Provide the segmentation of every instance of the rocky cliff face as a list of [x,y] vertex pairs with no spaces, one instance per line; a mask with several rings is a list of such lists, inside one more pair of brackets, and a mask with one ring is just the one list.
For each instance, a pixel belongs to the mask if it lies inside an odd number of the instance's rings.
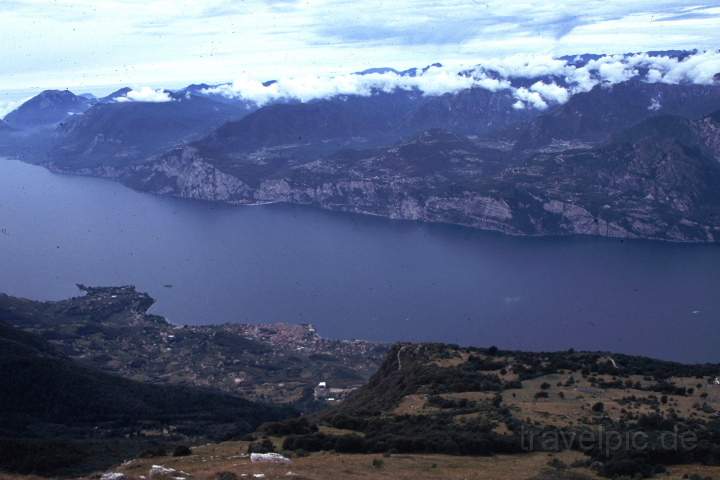
[[715,242],[720,236],[720,198],[716,187],[720,182],[718,138],[719,124],[713,116],[694,122],[679,117],[657,117],[642,123],[600,147],[539,153],[520,160],[501,150],[485,147],[469,139],[433,129],[412,140],[387,149],[339,152],[313,161],[298,161],[266,151],[221,162],[195,148],[180,149],[150,163],[136,166],[122,178],[136,189],[188,198],[228,202],[238,204],[280,202],[311,205],[332,210],[385,216],[389,218],[454,224],[518,235],[590,235],[625,238],[642,238],[692,242]]
[[170,195],[183,198],[234,203],[250,203],[253,197],[253,190],[241,180],[236,177],[223,172],[200,156],[194,148],[179,149],[163,157],[158,161],[136,167],[125,173],[123,177],[127,184],[138,189],[162,195]]

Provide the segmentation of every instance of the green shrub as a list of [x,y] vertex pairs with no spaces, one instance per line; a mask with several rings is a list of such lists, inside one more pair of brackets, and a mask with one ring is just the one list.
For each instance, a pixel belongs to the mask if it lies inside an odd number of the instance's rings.
[[180,445],[175,447],[172,454],[173,457],[179,457],[190,456],[192,453],[191,449],[187,446],[183,445]]

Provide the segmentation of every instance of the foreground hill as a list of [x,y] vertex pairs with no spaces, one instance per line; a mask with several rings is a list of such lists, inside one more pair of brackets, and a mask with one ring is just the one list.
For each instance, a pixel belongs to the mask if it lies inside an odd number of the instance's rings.
[[[584,480],[606,478],[638,478],[697,479],[716,478],[720,471],[720,385],[717,380],[720,365],[685,365],[625,355],[579,352],[532,353],[431,344],[399,344],[392,348],[378,372],[346,401],[319,414],[262,425],[247,441],[193,447],[191,457],[136,459],[108,470],[132,480],[158,476],[158,464],[171,476],[203,480],[246,478],[302,478],[320,480],[342,478],[385,479],[469,479]],[[293,463],[272,464],[251,462],[245,451],[279,451]]]
[[[584,465],[604,476],[649,475],[663,470],[663,465],[690,463],[720,464],[720,386],[717,381],[720,365],[684,365],[624,355],[574,352],[540,353],[509,352],[434,344],[402,344],[394,347],[378,372],[365,386],[340,405],[315,417],[314,422],[296,421],[264,426],[263,433],[284,436],[283,448],[288,450],[321,451],[333,450],[346,453],[450,454],[455,455],[522,454],[538,452],[579,451],[589,456]],[[686,440],[684,444],[666,442],[668,435]],[[645,440],[642,444],[628,441],[639,436]],[[608,435],[617,435],[612,444],[607,445]]]
[[[158,465],[169,470],[171,475],[197,480],[260,478],[275,480],[293,478],[311,480],[336,480],[340,478],[371,480],[598,480],[605,478],[587,467],[588,457],[578,452],[547,453],[543,452],[516,455],[472,456],[456,456],[437,454],[345,454],[333,452],[304,453],[300,455],[291,455],[292,464],[252,463],[245,452],[250,446],[250,442],[227,442],[193,447],[191,456],[178,458],[169,457],[146,459],[140,458],[110,469],[108,473],[122,473],[129,480],[141,480],[150,476],[153,466]],[[668,480],[704,480],[717,478],[720,467],[698,464],[669,466],[666,472],[656,477]],[[38,480],[11,476],[8,480]]]
[[[0,400],[0,469],[47,473],[117,461],[130,452],[138,453],[156,433],[166,431],[165,442],[192,439],[223,439],[237,437],[255,429],[260,423],[287,415],[287,411],[253,403],[235,396],[188,387],[148,385],[114,376],[82,366],[63,355],[41,338],[0,322],[0,375],[2,379]],[[122,439],[135,437],[135,443],[129,444]]]

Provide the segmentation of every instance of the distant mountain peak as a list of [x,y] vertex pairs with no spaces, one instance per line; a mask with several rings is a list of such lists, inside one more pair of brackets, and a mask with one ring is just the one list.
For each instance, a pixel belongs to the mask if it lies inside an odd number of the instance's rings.
[[18,128],[30,128],[50,125],[59,123],[69,116],[82,113],[92,106],[92,101],[87,98],[76,95],[68,90],[46,90],[28,100],[6,116],[5,120],[10,126]]

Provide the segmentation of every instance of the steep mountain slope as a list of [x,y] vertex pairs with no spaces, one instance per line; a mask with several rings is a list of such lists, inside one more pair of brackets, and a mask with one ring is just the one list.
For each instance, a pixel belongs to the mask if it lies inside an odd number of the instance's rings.
[[[720,222],[720,196],[716,186],[720,180],[720,153],[716,141],[720,125],[710,117],[694,122],[679,117],[661,116],[652,118],[618,135],[608,144],[594,149],[537,155],[520,168],[507,172],[507,179],[533,196],[544,195],[548,200],[542,205],[545,210],[562,216],[560,228],[575,232],[613,235],[628,235],[642,238],[687,239],[717,241]],[[537,182],[538,175],[543,178],[544,182]]]
[[537,117],[541,112],[534,109],[518,109],[513,107],[516,100],[508,91],[492,91],[480,88],[471,88],[452,94],[445,94],[440,96],[428,97],[414,110],[407,122],[412,133],[427,129],[440,128],[454,133],[478,136],[483,137],[495,132]]
[[454,132],[480,135],[534,116],[536,112],[514,109],[512,96],[506,92],[491,92],[477,87],[456,93],[439,96],[426,96],[417,91],[397,90],[391,93],[378,92],[368,96],[340,96],[303,103],[285,103],[269,105],[236,122],[228,123],[191,147],[209,156],[232,159],[238,155],[272,147],[293,148],[293,155],[315,155],[351,145],[368,146],[392,143],[404,137],[426,129],[441,128]]
[[226,124],[193,147],[209,152],[214,156],[231,158],[238,153],[248,153],[265,147],[282,146],[306,146],[321,150],[324,144],[331,142],[340,144],[357,142],[372,141],[378,138],[380,142],[386,141],[393,136],[400,126],[400,118],[411,108],[412,98],[406,95],[381,95],[376,96],[339,98],[302,103],[276,104],[265,107],[236,122]]
[[82,113],[92,106],[92,100],[76,95],[69,91],[47,90],[27,101],[16,109],[5,116],[4,120],[10,125],[17,128],[31,128],[56,124],[74,115]]
[[506,92],[493,92],[478,88],[471,88],[457,93],[438,96],[424,95],[420,91],[396,90],[390,93],[378,91],[368,96],[340,96],[303,103],[299,102],[276,103],[266,106],[238,121],[226,124],[207,137],[193,144],[191,149],[207,156],[230,163],[245,154],[271,149],[282,151],[292,158],[310,158],[350,146],[366,147],[392,143],[404,137],[426,129],[441,127],[449,131],[480,134],[535,116],[536,112],[514,109],[512,96]]
[[608,140],[611,135],[653,116],[671,114],[694,119],[702,117],[720,109],[720,85],[709,86],[701,85],[673,85],[661,83],[649,83],[639,80],[631,80],[611,86],[598,85],[588,92],[576,94],[565,104],[551,111],[541,115],[527,125],[519,127],[506,134],[509,138],[517,141],[516,148],[535,148],[551,144],[555,141],[599,142]]
[[76,172],[99,167],[108,171],[144,160],[150,156],[167,150],[179,144],[204,135],[225,122],[242,117],[246,112],[244,107],[225,104],[200,97],[194,97],[159,103],[145,102],[110,102],[97,104],[83,114],[69,119],[61,124],[55,134],[55,146],[49,151],[50,163],[54,169]]
[[342,150],[321,158],[305,160],[283,152],[267,151],[219,158],[193,146],[162,156],[157,161],[135,167],[122,177],[133,188],[163,194],[236,203],[283,202],[314,205],[333,210],[380,215],[392,218],[449,223],[519,235],[561,235],[576,234],[631,238],[648,238],[679,241],[714,242],[720,238],[720,199],[716,193],[720,170],[717,114],[696,121],[664,116],[651,118],[600,147],[533,154],[527,158],[435,129],[393,147],[364,150]]

